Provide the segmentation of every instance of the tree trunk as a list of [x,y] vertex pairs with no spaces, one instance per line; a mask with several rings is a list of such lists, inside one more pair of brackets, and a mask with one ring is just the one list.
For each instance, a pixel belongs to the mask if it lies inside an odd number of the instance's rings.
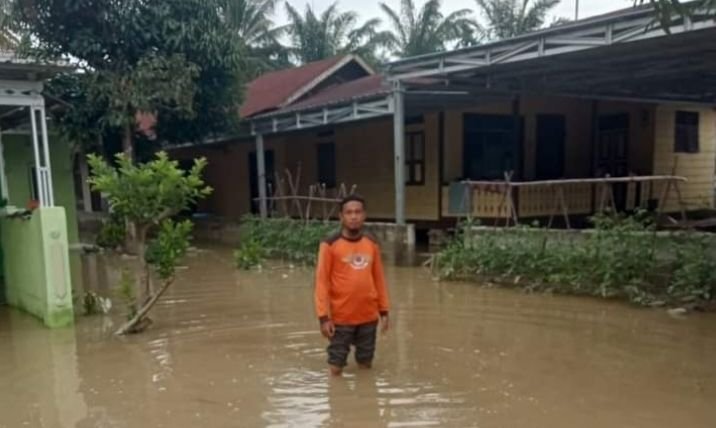
[[145,317],[157,301],[174,281],[174,277],[172,276],[165,281],[161,289],[146,302],[132,319],[127,322],[115,332],[115,335],[124,335],[132,333],[138,333],[144,330],[151,322]]
[[[126,234],[125,239],[124,252],[131,255],[138,255],[137,231],[135,225],[131,222],[127,220],[126,227]],[[122,140],[122,147],[124,155],[131,161],[134,162],[133,132],[132,126],[128,123],[124,129]]]
[[136,261],[135,278],[137,306],[143,305],[153,297],[153,291],[150,285],[151,281],[149,267],[146,261],[146,238],[148,226],[144,225],[137,225],[130,222],[135,232],[135,238],[134,242],[137,259]]
[[133,131],[132,124],[127,124],[124,129],[122,139],[122,147],[124,155],[131,161],[134,161]]

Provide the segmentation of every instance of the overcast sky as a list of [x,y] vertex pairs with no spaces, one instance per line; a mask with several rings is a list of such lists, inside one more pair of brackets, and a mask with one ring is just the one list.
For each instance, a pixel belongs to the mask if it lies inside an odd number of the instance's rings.
[[[579,0],[580,6],[580,18],[583,18],[632,6],[634,0]],[[367,18],[384,16],[379,7],[380,0],[338,0],[340,10],[353,10],[358,12],[363,20]],[[316,11],[322,11],[336,0],[286,0],[293,6],[302,12],[306,4],[311,4]],[[561,4],[554,9],[553,17],[563,17],[574,18],[576,0],[562,0]],[[475,0],[442,0],[444,13],[464,8],[474,9],[476,4]],[[285,23],[285,8],[281,6],[276,20],[281,23]],[[398,11],[401,0],[382,0]],[[414,0],[417,7],[421,6],[426,0]]]

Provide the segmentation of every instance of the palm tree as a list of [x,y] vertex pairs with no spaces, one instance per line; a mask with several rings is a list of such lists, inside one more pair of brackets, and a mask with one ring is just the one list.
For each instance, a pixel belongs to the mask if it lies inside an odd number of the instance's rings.
[[640,5],[648,3],[655,7],[656,14],[656,18],[664,29],[669,29],[671,21],[674,16],[688,16],[692,14],[694,10],[701,9],[710,14],[716,13],[716,0],[701,0],[690,2],[683,0],[634,0],[634,5]]
[[379,5],[387,16],[393,28],[390,38],[392,54],[401,57],[406,57],[436,52],[445,50],[451,42],[470,44],[476,42],[475,36],[477,28],[475,22],[469,18],[472,12],[467,9],[458,10],[446,16],[441,13],[441,0],[428,0],[419,11],[415,7],[413,0],[402,0],[399,13],[383,2]]
[[12,22],[14,2],[11,0],[0,0],[0,50],[9,51],[14,50],[19,45],[20,41],[19,37],[14,32],[11,27],[12,26]]
[[376,62],[381,53],[382,47],[387,41],[386,33],[378,31],[380,20],[376,18],[368,21],[358,27],[358,15],[354,12],[339,12],[336,1],[318,16],[308,4],[303,15],[286,2],[286,8],[289,20],[287,28],[292,44],[290,50],[293,57],[298,63],[304,63],[316,61],[345,53],[355,53],[360,55],[370,62]]
[[487,31],[488,38],[498,40],[512,37],[539,29],[545,24],[546,17],[550,10],[559,4],[561,0],[476,0],[478,7],[488,22]]
[[224,0],[223,9],[224,20],[227,26],[238,35],[246,56],[247,67],[251,69],[251,74],[256,75],[271,69],[283,68],[289,65],[288,58],[288,53],[285,47],[281,45],[280,39],[285,31],[285,27],[276,27],[272,19],[278,0]]

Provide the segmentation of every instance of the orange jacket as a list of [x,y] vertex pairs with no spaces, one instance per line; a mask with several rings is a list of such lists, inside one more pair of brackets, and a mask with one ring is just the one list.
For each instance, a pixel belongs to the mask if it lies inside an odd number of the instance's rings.
[[364,235],[355,240],[350,240],[339,233],[323,241],[320,245],[315,290],[315,305],[317,317],[321,320],[331,319],[337,325],[357,325],[375,321],[389,310],[389,304],[379,246],[373,238]]

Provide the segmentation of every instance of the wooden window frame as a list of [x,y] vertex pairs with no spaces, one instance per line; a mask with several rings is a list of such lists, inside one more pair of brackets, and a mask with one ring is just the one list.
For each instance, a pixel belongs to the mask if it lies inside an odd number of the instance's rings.
[[674,153],[689,153],[694,154],[700,152],[699,136],[700,134],[700,116],[699,112],[679,110],[675,112],[674,121]]
[[[424,131],[411,131],[405,133],[405,163],[406,169],[405,184],[408,186],[421,186],[425,185],[425,175],[426,177],[425,162],[426,144]],[[415,143],[418,136],[422,142],[420,153],[418,152],[416,157]],[[418,166],[421,173],[419,179],[416,178]]]

